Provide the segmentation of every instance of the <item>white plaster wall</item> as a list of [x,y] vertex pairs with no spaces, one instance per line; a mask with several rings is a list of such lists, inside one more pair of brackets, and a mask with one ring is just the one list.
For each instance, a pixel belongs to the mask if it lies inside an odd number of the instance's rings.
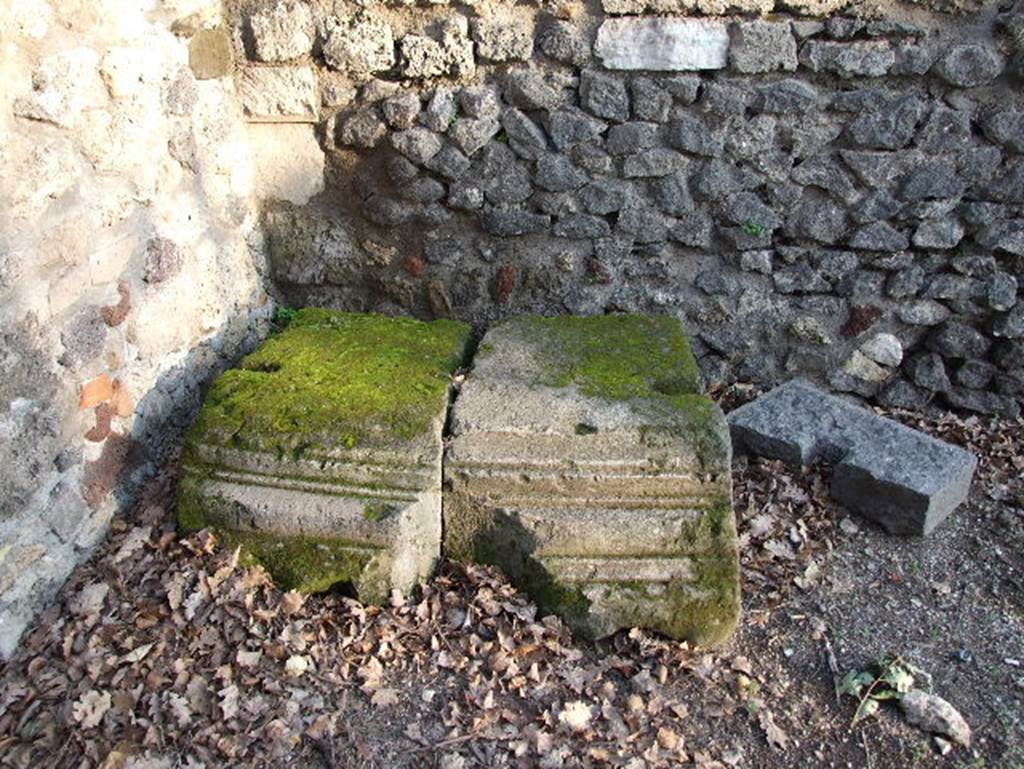
[[0,655],[9,655],[28,621],[104,533],[127,477],[144,475],[160,452],[160,436],[183,391],[195,398],[201,383],[261,332],[272,305],[263,289],[257,201],[248,130],[237,102],[231,73],[199,81],[190,68],[190,38],[198,30],[220,26],[220,3],[203,0],[0,0],[0,327],[0,631]]

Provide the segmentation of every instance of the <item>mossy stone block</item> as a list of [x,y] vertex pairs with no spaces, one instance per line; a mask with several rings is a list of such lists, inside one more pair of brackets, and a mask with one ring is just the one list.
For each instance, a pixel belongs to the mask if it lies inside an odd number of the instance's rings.
[[440,551],[442,431],[450,398],[451,375],[464,363],[471,332],[467,325],[445,320],[426,323],[410,319],[316,309],[300,310],[288,327],[215,381],[185,442],[177,520],[186,531],[212,526],[262,564],[287,588],[320,591],[339,583],[350,583],[364,601],[383,602],[394,588],[405,592],[432,572]]
[[739,618],[739,574],[735,521],[731,505],[731,445],[723,413],[705,393],[688,338],[676,318],[638,315],[610,315],[597,317],[521,317],[496,326],[487,333],[452,411],[452,433],[445,460],[445,549],[454,557],[497,565],[545,610],[558,614],[577,632],[588,638],[601,638],[622,628],[640,626],[706,645],[728,639]]

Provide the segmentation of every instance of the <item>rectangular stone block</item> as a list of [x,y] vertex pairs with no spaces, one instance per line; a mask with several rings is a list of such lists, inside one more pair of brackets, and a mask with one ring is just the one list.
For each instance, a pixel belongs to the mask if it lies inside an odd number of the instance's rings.
[[645,18],[607,18],[598,30],[595,51],[606,68],[620,70],[685,71],[723,69],[727,64],[729,41],[728,27],[723,21],[678,17],[649,17]]
[[708,644],[722,641],[733,631],[739,616],[738,556],[731,500],[731,449],[725,419],[716,405],[705,394],[689,343],[677,319],[614,314],[596,317],[516,318],[489,329],[452,411],[451,432],[445,458],[445,550],[454,557],[497,565],[546,612],[557,613],[579,634],[595,639],[636,625],[674,637]]
[[826,393],[802,380],[793,380],[730,413],[728,419],[736,450],[781,460],[793,466],[806,466],[820,460],[835,465],[831,493],[842,505],[882,526],[890,534],[927,535],[966,499],[977,460],[972,453],[878,415],[841,398]]
[[297,122],[316,123],[319,118],[319,96],[315,71],[311,66],[248,66],[241,70],[238,76],[239,92],[245,116],[255,122]]
[[263,564],[284,587],[306,591],[325,590],[339,583],[351,584],[363,601],[381,602],[395,589],[406,592],[432,572],[440,551],[442,430],[447,410],[451,374],[463,361],[470,331],[466,325],[447,320],[424,323],[410,319],[305,309],[285,329],[215,382],[185,443],[177,520],[186,531],[214,526],[230,545],[241,545],[249,557]]

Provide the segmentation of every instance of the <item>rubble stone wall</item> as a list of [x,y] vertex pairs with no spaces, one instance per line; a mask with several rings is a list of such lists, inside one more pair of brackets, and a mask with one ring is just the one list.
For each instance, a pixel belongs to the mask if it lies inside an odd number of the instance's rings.
[[201,385],[258,337],[272,307],[263,288],[255,190],[267,181],[251,163],[250,143],[233,82],[233,55],[219,4],[198,0],[129,3],[122,0],[0,0],[0,243],[0,657],[10,653],[26,624],[103,535],[117,504],[175,449],[182,427],[199,403]]
[[675,314],[693,331],[708,379],[772,382],[799,374],[892,405],[920,406],[929,402],[988,413],[1016,413],[1024,393],[1024,207],[1024,108],[1021,7],[988,3],[847,4],[839,0],[634,0],[386,4],[260,0],[233,5],[243,104],[250,120],[287,120],[315,125],[327,159],[326,190],[305,206],[274,205],[265,217],[273,279],[287,303],[468,319],[482,328],[500,317],[524,312],[592,314],[620,310]]

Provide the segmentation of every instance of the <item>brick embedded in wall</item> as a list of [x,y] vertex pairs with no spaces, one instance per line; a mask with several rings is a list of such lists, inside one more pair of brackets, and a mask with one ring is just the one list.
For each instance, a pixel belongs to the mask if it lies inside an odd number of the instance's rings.
[[[276,3],[238,21],[260,51],[288,49],[282,56],[253,56],[252,67],[301,68],[318,83],[322,141],[329,164],[327,192],[304,209],[271,212],[268,217],[276,279],[290,301],[425,315],[450,313],[483,324],[510,313],[644,311],[677,313],[696,334],[708,378],[769,382],[799,374],[893,405],[920,406],[931,401],[989,413],[1015,413],[1024,394],[1024,305],[1018,301],[1024,255],[1024,114],[1012,13],[994,20],[917,15],[921,26],[901,18],[739,18],[643,17],[645,3],[605,0],[606,16],[567,6],[552,15],[521,6],[475,11],[408,8],[338,17],[326,4]],[[288,48],[285,20],[308,14],[307,39]]]

